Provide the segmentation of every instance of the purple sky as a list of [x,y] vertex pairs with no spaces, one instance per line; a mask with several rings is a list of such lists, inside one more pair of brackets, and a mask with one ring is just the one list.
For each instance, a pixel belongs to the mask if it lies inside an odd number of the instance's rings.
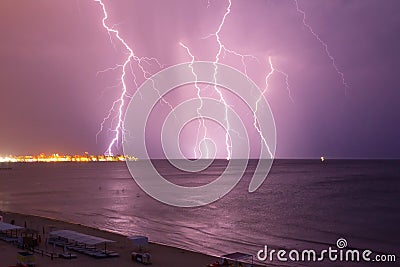
[[[366,157],[375,158],[400,156],[400,87],[399,68],[400,56],[400,2],[396,0],[318,1],[299,1],[299,5],[307,13],[307,21],[327,44],[351,89],[345,90],[323,47],[302,23],[302,17],[292,0],[232,0],[232,9],[220,34],[221,39],[228,48],[246,54],[254,54],[261,62],[248,61],[248,75],[262,88],[269,69],[266,60],[271,55],[275,66],[288,74],[293,102],[289,98],[282,75],[276,74],[271,79],[270,88],[266,96],[272,108],[277,128],[277,157]],[[102,120],[122,89],[118,86],[119,70],[95,75],[99,71],[123,62],[126,52],[114,37],[112,45],[106,31],[101,25],[102,13],[99,5],[93,1],[47,0],[24,1],[18,0],[1,0],[0,5],[0,117],[0,154],[79,153],[86,151],[93,153],[104,153],[113,135],[105,130],[96,142],[96,134]],[[216,31],[227,6],[227,1],[211,1],[207,9],[207,0],[195,1],[146,1],[121,0],[105,2],[110,14],[109,25],[115,25],[138,56],[155,57],[165,66],[190,61],[179,41],[185,42],[198,60],[213,60],[217,51],[216,38],[201,39]],[[239,58],[227,56],[222,62],[242,70]],[[130,91],[135,92],[131,77],[128,81]],[[160,152],[154,147],[154,155]],[[153,66],[153,73],[159,70]]]

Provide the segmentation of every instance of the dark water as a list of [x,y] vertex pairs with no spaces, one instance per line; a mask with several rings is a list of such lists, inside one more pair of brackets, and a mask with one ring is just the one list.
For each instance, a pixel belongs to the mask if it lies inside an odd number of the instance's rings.
[[[220,200],[207,206],[198,208],[176,208],[161,203],[146,195],[132,179],[124,163],[81,163],[33,164],[12,164],[13,170],[0,170],[0,210],[34,214],[79,223],[128,235],[135,234],[146,234],[152,241],[216,255],[238,251],[255,254],[266,245],[273,249],[313,249],[320,250],[335,247],[337,238],[346,238],[349,248],[367,249],[384,254],[397,254],[397,262],[399,266],[400,230],[400,161],[383,161],[331,160],[323,163],[317,160],[276,160],[266,181],[255,193],[247,193],[251,172],[256,162],[251,163],[245,176],[231,192]],[[176,184],[202,185],[217,177],[227,161],[220,161],[201,174],[195,175],[174,171],[165,161],[157,161],[156,165]],[[267,264],[275,266],[396,266],[392,264],[330,262],[318,263],[281,263],[276,260]]]

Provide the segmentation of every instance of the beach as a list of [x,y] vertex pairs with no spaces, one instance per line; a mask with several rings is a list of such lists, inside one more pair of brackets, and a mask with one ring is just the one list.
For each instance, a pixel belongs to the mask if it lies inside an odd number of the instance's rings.
[[[35,254],[36,266],[58,266],[62,267],[73,266],[96,266],[103,267],[112,266],[119,267],[141,265],[132,261],[130,255],[134,248],[132,241],[125,236],[88,227],[82,225],[69,223],[54,219],[8,212],[0,212],[0,216],[3,216],[3,222],[10,223],[13,219],[16,225],[24,226],[26,221],[27,228],[38,230],[41,235],[43,235],[42,230],[51,228],[58,230],[64,229],[71,230],[90,235],[116,241],[108,245],[107,249],[117,252],[120,256],[115,258],[97,259],[78,253],[73,253],[77,255],[77,259],[70,259],[54,258],[53,260],[48,256],[43,256],[39,253]],[[148,248],[152,256],[152,266],[172,267],[187,266],[205,266],[209,263],[214,262],[218,259],[214,257],[168,246],[151,243],[149,243]],[[22,251],[17,246],[0,240],[0,266],[12,266],[16,264],[16,258],[17,252]],[[46,249],[43,240],[39,246],[40,249]],[[54,248],[50,246],[47,251],[52,252]],[[55,250],[61,252],[62,249],[56,247]],[[45,232],[45,236],[49,233]],[[42,237],[42,240],[46,239]]]

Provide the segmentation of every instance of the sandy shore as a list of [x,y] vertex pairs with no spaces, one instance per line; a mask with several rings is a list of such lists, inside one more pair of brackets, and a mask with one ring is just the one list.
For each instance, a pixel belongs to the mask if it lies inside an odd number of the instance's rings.
[[[100,259],[95,259],[79,253],[75,253],[78,257],[75,259],[66,259],[56,258],[52,260],[47,256],[43,256],[39,254],[35,254],[37,266],[83,266],[87,267],[94,266],[104,267],[108,266],[113,267],[136,266],[141,266],[140,264],[132,262],[130,255],[134,248],[133,243],[124,236],[84,226],[51,219],[14,213],[4,212],[0,211],[0,215],[3,216],[3,222],[10,223],[13,219],[16,225],[24,226],[25,222],[28,228],[38,230],[42,236],[43,226],[45,229],[45,236],[48,229],[58,230],[65,229],[79,232],[116,241],[108,245],[106,248],[119,253],[120,257],[116,258]],[[203,267],[212,262],[216,261],[215,257],[162,245],[150,243],[148,248],[152,256],[153,266],[168,267],[184,267],[188,266],[195,267]],[[16,246],[0,240],[0,267],[7,266],[12,266],[16,264],[16,255],[19,250]],[[44,240],[39,247],[45,251]],[[52,252],[54,248],[48,246],[47,251]],[[60,251],[57,247],[55,252]]]

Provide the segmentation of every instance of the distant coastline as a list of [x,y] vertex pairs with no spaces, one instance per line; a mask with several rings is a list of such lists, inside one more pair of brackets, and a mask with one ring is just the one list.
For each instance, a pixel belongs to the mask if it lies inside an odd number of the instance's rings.
[[26,163],[39,162],[99,162],[121,162],[126,161],[137,160],[137,158],[133,156],[121,155],[90,155],[86,152],[82,155],[67,155],[55,154],[47,155],[43,153],[38,155],[27,155],[15,156],[11,155],[3,157],[0,156],[0,163],[5,163],[22,162]]

